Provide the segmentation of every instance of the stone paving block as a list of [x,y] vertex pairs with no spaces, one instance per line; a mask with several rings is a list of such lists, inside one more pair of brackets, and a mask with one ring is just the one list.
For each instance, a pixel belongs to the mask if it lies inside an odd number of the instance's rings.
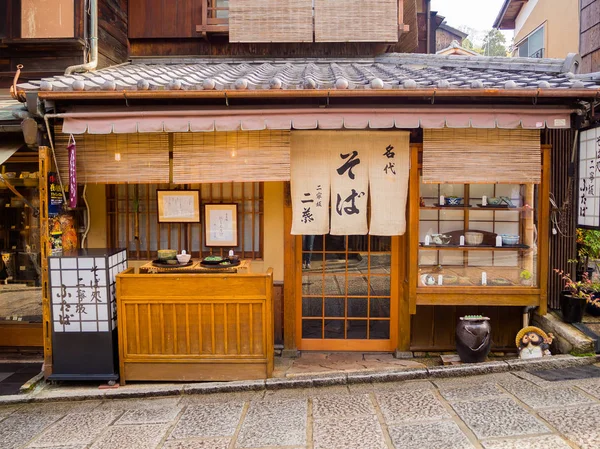
[[23,406],[19,405],[7,405],[5,406],[0,406],[0,421],[5,418],[9,416],[10,414],[19,409]]
[[266,392],[264,391],[243,391],[241,392],[201,394],[187,395],[182,397],[180,405],[194,405],[229,402],[237,402],[235,403],[257,400],[261,400]]
[[244,448],[250,448],[270,446],[302,446],[306,445],[307,413],[308,401],[300,399],[294,400],[287,400],[256,402],[251,403],[237,439],[237,447]]
[[405,449],[474,449],[474,447],[469,441],[465,434],[461,431],[457,424],[451,421],[442,421],[433,423],[419,424],[394,425],[388,427],[388,431],[395,447]]
[[494,384],[505,385],[522,381],[511,373],[495,373],[491,374],[488,374],[464,377],[436,378],[431,380],[440,390],[450,388],[454,388],[476,386]]
[[358,417],[318,420],[313,421],[313,445],[314,449],[331,449],[335,448],[354,449],[385,449],[387,448],[381,427],[375,416],[362,416]]
[[153,399],[149,398],[145,399],[114,399],[106,400],[96,409],[99,411],[116,410],[123,411],[128,410],[153,409],[172,408],[176,407],[181,400],[181,397],[171,397],[169,398],[161,398]]
[[188,406],[170,435],[168,439],[182,439],[194,437],[229,437],[233,436],[240,419],[243,407],[243,403],[225,402],[192,406]]
[[349,417],[375,414],[375,410],[367,394],[362,395],[343,395],[337,396],[317,397],[313,399],[313,419],[336,418]]
[[433,420],[450,418],[450,416],[433,392],[429,390],[404,390],[396,392],[382,392],[375,395],[386,422],[389,424],[400,422],[423,420]]
[[592,398],[570,387],[558,387],[542,388],[528,382],[523,382],[520,384],[515,384],[505,387],[508,391],[520,400],[535,409],[542,408],[553,407],[551,408],[583,404],[591,404],[596,403]]
[[453,402],[457,401],[478,399],[501,396],[507,396],[503,391],[499,389],[495,383],[481,383],[479,384],[475,384],[471,386],[460,386],[440,389],[440,394],[448,401]]
[[0,448],[5,449],[11,449],[21,447],[44,429],[59,419],[60,415],[53,415],[35,414],[24,419],[23,416],[18,416],[12,415],[0,422]]
[[468,425],[478,438],[504,437],[543,433],[550,433],[550,429],[526,411],[511,399],[507,398],[493,398],[488,400],[455,402],[451,404],[456,412],[464,422]]
[[116,411],[93,411],[86,413],[79,413],[69,414],[41,434],[32,444],[33,447],[52,447],[60,444],[67,445],[83,445],[92,443],[122,412]]
[[97,408],[101,404],[101,400],[90,400],[86,401],[55,402],[41,403],[37,403],[29,404],[20,411],[16,413],[23,414],[40,413],[47,414],[64,415],[72,413],[87,413]]
[[600,400],[600,379],[590,379],[578,382],[576,386],[589,394]]
[[265,389],[265,380],[246,380],[244,381],[217,382],[197,383],[186,385],[183,388],[184,394],[201,394],[225,392],[252,391],[259,391]]
[[505,439],[488,441],[484,441],[481,443],[485,449],[569,449],[571,448],[561,437],[554,435],[540,435],[536,436],[513,439]]
[[213,439],[200,439],[178,440],[172,440],[165,442],[161,449],[228,449],[231,441],[229,438],[215,438]]
[[349,395],[350,393],[348,387],[345,385],[334,385],[332,386],[328,386],[316,387],[308,390],[311,397],[321,397],[333,395]]
[[91,447],[91,449],[113,449],[117,448],[146,449],[155,449],[164,437],[169,427],[167,424],[153,424],[149,425],[123,426],[113,426],[105,430],[105,431]]
[[124,414],[119,418],[115,424],[121,425],[126,424],[140,424],[163,423],[169,422],[174,420],[183,408],[180,406],[176,406],[174,407],[155,408],[132,410],[126,410]]
[[488,362],[473,364],[452,365],[429,367],[428,371],[430,378],[447,377],[462,377],[476,375],[482,375],[496,373],[506,372],[509,370],[509,366],[503,361],[491,361],[493,362]]
[[597,449],[600,445],[600,405],[594,405],[575,408],[563,408],[555,410],[540,411],[539,415],[560,432],[583,449]]

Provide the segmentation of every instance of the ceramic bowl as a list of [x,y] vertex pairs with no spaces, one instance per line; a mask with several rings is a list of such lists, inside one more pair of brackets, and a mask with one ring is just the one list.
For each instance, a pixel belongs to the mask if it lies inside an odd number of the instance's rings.
[[445,205],[452,206],[456,206],[460,205],[463,199],[462,197],[445,197]]
[[502,202],[502,198],[494,197],[492,197],[487,199],[488,204],[492,206],[496,206],[501,204]]
[[190,261],[191,257],[191,254],[177,254],[176,259],[177,257],[177,261],[181,264],[186,264]]
[[450,242],[451,238],[452,237],[444,234],[433,234],[432,233],[431,238],[432,243],[440,245],[448,245]]
[[501,234],[502,242],[503,245],[514,245],[519,244],[519,235],[518,235]]
[[479,245],[482,243],[483,239],[483,234],[479,232],[475,232],[469,231],[464,234],[465,239],[465,243],[468,245]]
[[158,259],[166,261],[171,260],[176,260],[177,255],[177,251],[175,250],[165,249],[167,250],[158,250]]

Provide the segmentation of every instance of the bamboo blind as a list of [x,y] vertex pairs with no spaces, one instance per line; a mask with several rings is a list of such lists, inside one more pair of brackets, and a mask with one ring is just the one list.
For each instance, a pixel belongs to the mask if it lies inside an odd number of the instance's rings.
[[290,131],[272,131],[249,131],[198,133],[175,133],[173,144],[173,182],[181,184],[189,183],[278,181],[286,181],[290,179]]
[[313,42],[313,33],[312,0],[229,0],[229,42]]
[[[77,182],[82,184],[87,183],[116,184],[129,183],[143,184],[169,182],[169,152],[168,133],[153,133],[151,134],[119,134],[97,135],[84,134],[76,137],[76,154]],[[56,155],[58,167],[63,179],[68,179],[69,170],[67,145],[70,135],[56,132]]]
[[398,0],[348,0],[344,1],[334,0],[315,0],[315,42],[398,42]]
[[496,129],[425,129],[423,133],[423,183],[501,183],[516,184],[541,183],[541,156],[540,131],[519,129],[512,130]]

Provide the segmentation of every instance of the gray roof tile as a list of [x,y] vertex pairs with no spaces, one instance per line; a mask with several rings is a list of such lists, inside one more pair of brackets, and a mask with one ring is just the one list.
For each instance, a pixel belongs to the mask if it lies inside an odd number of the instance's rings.
[[600,74],[576,75],[564,70],[570,70],[579,57],[571,55],[565,59],[546,59],[414,54],[386,54],[374,58],[268,59],[183,58],[168,60],[135,60],[131,63],[107,68],[88,73],[46,78],[41,82],[32,82],[19,85],[26,90],[49,90],[60,91],[81,90],[81,83],[74,84],[74,80],[82,80],[86,91],[119,90],[191,90],[214,89],[218,90],[241,89],[255,90],[282,89],[287,90],[306,89],[407,89],[434,87],[442,89],[467,89],[480,86],[486,88],[542,88],[546,89],[589,88],[600,88]]

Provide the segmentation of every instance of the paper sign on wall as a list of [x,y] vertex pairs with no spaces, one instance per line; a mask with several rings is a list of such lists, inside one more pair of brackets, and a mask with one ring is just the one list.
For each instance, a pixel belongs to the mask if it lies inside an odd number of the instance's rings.
[[579,145],[579,175],[578,202],[578,227],[593,228],[600,228],[600,127],[598,127],[580,132]]

